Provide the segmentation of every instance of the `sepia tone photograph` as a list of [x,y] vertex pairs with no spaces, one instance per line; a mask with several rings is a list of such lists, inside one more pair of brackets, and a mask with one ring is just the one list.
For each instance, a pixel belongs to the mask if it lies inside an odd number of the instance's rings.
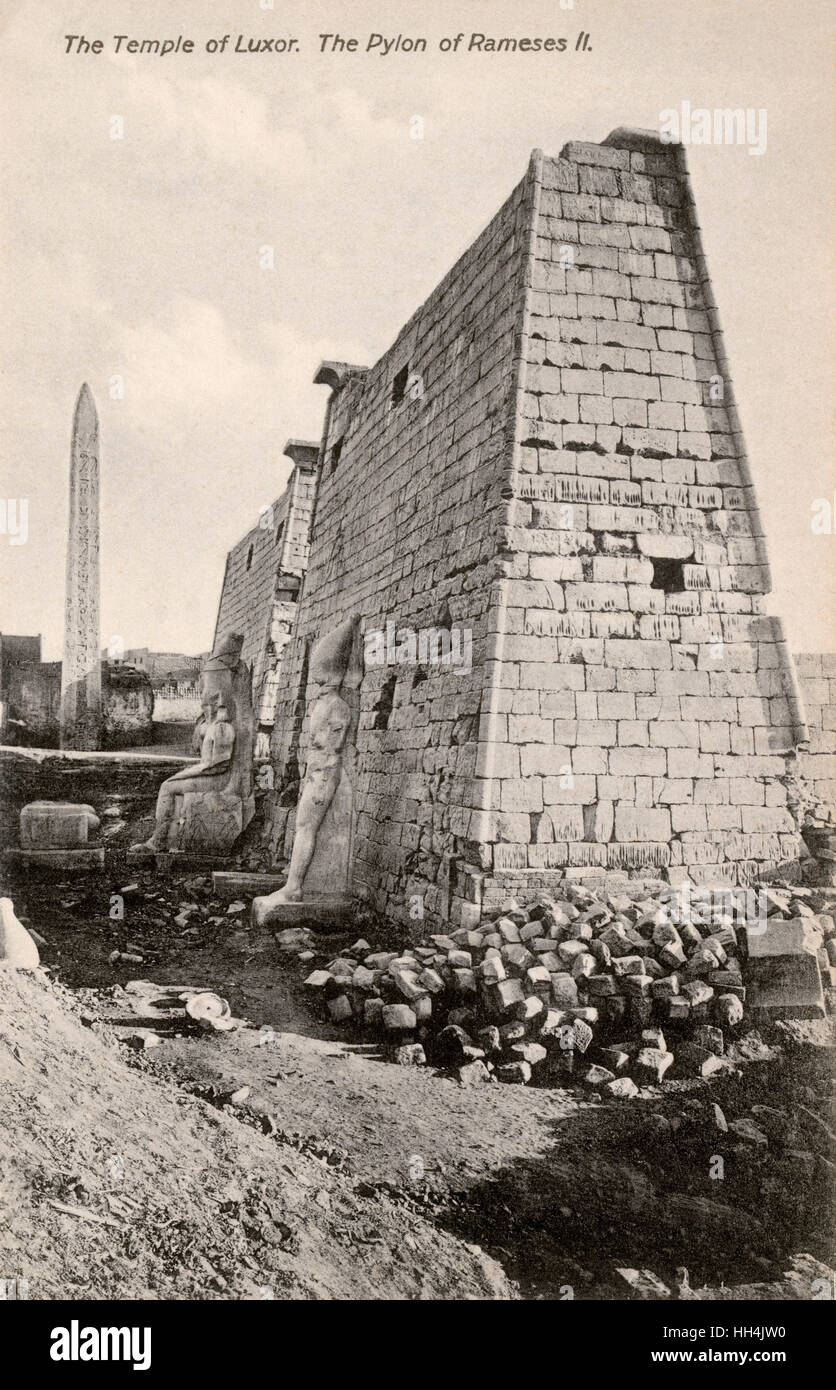
[[147,1371],[163,1306],[289,1301],[565,1302],[582,1329],[614,1316],[638,1370],[675,1362],[798,1365],[792,1307],[836,1298],[833,1083],[836,970],[836,594],[832,391],[833,13],[818,0],[348,0],[0,1],[3,131],[0,575],[0,1302],[42,1307],[42,1364],[112,1362]]

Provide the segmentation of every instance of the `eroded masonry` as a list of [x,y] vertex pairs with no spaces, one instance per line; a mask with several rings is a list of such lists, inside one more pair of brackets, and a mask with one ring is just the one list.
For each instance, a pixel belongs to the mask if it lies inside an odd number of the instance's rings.
[[557,159],[534,152],[523,181],[374,367],[324,362],[315,378],[331,388],[310,510],[308,569],[274,681],[272,845],[277,861],[288,856],[315,692],[308,674],[312,643],[357,617],[367,643],[353,755],[353,888],[380,909],[407,919],[413,900],[430,916],[468,922],[493,905],[546,891],[568,870],[611,869],[745,882],[798,855],[799,841],[791,794],[796,749],[807,737],[797,680],[779,620],[764,612],[770,577],[763,533],[682,148],[638,132],[616,131],[600,145],[569,143]]

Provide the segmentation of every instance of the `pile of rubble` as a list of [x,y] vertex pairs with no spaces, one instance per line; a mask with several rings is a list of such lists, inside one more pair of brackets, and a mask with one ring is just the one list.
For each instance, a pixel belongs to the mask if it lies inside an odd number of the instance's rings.
[[[643,1085],[660,1083],[665,1077],[706,1077],[725,1066],[726,1045],[744,1021],[744,1005],[752,1022],[771,1015],[823,1017],[822,976],[830,986],[836,958],[836,927],[832,917],[814,913],[810,890],[798,887],[766,889],[757,896],[759,917],[740,921],[740,904],[714,889],[676,891],[656,882],[611,893],[567,883],[564,895],[524,909],[514,903],[476,928],[431,935],[399,952],[376,950],[362,939],[308,975],[304,985],[320,997],[330,1019],[384,1038],[401,1065],[433,1064],[455,1070],[462,1082],[562,1083],[579,1081],[613,1096],[631,1097]],[[757,963],[764,967],[764,990],[774,983],[776,956],[792,962],[781,978],[798,981],[798,998],[761,998]],[[315,951],[302,949],[303,963],[315,963]]]

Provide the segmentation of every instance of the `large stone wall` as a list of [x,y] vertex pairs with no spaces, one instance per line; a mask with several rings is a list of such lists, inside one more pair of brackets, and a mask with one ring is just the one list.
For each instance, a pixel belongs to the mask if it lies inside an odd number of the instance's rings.
[[242,658],[251,668],[253,683],[253,705],[262,735],[260,752],[266,755],[268,747],[265,736],[272,728],[277,692],[276,669],[293,624],[300,581],[307,565],[315,491],[318,445],[290,439],[284,452],[295,464],[284,493],[262,513],[258,523],[228,554],[218,611],[213,648],[226,636],[237,632],[244,636]]
[[520,318],[532,184],[528,174],[484,232],[399,335],[392,349],[368,372],[345,372],[329,403],[311,550],[294,639],[286,652],[272,747],[279,772],[274,825],[276,852],[281,853],[288,809],[294,804],[297,742],[305,737],[306,658],[313,640],[356,612],[363,615],[365,629],[384,628],[389,618],[415,630],[455,626],[472,631],[473,667],[464,675],[428,665],[368,667],[363,684],[358,740],[356,882],[382,908],[399,912],[413,892],[422,896],[428,913],[446,913],[453,879],[470,871],[461,849],[468,836],[488,650],[491,582],[494,577]]
[[299,755],[305,748],[306,658],[313,640],[357,612],[365,629],[460,628],[472,634],[472,670],[462,673],[418,663],[369,667],[363,682],[358,747],[356,884],[377,906],[398,917],[419,901],[426,914],[459,919],[510,890],[527,897],[563,874],[610,869],[746,881],[796,855],[800,843],[784,785],[797,746],[806,736],[797,680],[779,621],[763,611],[770,578],[761,526],[682,149],[624,131],[600,145],[569,144],[557,160],[535,152],[523,182],[374,368],[332,374],[310,558],[293,639],[285,654],[272,752],[280,774],[272,828],[277,855],[286,847]]
[[799,754],[799,772],[805,783],[808,796],[836,812],[836,653],[806,653],[795,656],[795,661],[802,689],[810,741]]
[[[797,829],[786,806],[785,761],[805,732],[791,662],[778,621],[764,614],[763,596],[771,586],[763,539],[682,151],[617,133],[611,145],[568,145],[560,159],[539,159],[534,258],[520,386],[511,511],[506,541],[516,566],[506,585],[503,658],[492,734],[497,758],[519,750],[519,779],[500,777],[493,794],[494,869],[515,870],[555,865],[629,869],[686,869],[700,878],[721,873],[743,880],[797,853]],[[525,844],[526,819],[534,832]]]

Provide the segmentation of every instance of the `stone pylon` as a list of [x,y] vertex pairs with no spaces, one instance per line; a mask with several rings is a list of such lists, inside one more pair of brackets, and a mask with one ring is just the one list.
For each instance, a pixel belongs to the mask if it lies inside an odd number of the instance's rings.
[[99,509],[99,432],[97,412],[89,386],[85,382],[79,392],[74,413],[71,449],[69,517],[67,552],[64,646],[62,670],[60,727],[62,749],[92,750],[100,747],[102,706],[100,642]]

